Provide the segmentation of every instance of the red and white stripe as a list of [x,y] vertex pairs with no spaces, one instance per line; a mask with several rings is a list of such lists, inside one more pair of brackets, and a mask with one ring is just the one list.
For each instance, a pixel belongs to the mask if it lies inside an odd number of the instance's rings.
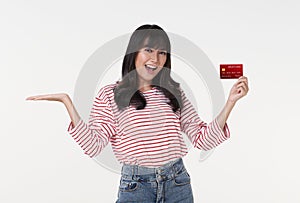
[[183,106],[180,115],[175,114],[167,103],[170,100],[164,96],[158,89],[154,88],[143,93],[147,102],[145,109],[137,110],[132,107],[127,107],[123,112],[119,111],[114,100],[113,88],[117,85],[115,84],[107,85],[100,89],[94,101],[90,116],[88,123],[86,123],[82,120],[74,127],[71,122],[67,130],[74,139],[81,147],[88,156],[93,157],[98,155],[106,145],[110,142],[116,157],[121,163],[134,164],[151,167],[157,167],[177,158],[184,157],[187,153],[187,148],[182,136],[182,132],[188,137],[194,147],[204,150],[209,150],[217,146],[230,137],[230,133],[227,124],[221,129],[216,119],[208,124],[202,121],[182,90],[182,96]]

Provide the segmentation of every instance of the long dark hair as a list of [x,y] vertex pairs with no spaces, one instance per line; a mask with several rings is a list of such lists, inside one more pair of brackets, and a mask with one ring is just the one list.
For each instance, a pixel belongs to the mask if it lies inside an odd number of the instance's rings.
[[140,109],[144,109],[146,105],[146,101],[143,95],[138,88],[138,76],[136,72],[135,60],[139,50],[146,45],[152,48],[158,48],[163,49],[167,51],[167,58],[163,69],[153,78],[152,82],[152,86],[162,91],[163,93],[170,101],[168,104],[172,107],[173,112],[176,112],[180,107],[182,102],[181,99],[181,93],[179,88],[180,84],[172,79],[170,75],[171,69],[171,60],[170,53],[171,47],[169,38],[166,32],[162,28],[157,25],[151,25],[147,24],[139,27],[132,34],[127,47],[126,53],[123,60],[122,69],[122,80],[118,82],[114,90],[114,97],[119,109],[121,110],[126,107],[132,105],[138,110]]

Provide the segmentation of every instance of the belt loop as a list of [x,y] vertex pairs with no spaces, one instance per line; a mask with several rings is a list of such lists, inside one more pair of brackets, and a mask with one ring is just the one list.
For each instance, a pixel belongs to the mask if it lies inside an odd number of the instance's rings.
[[136,167],[132,165],[131,168],[131,177],[133,181],[134,179],[134,173],[135,175],[134,171],[135,173],[134,167]]
[[175,165],[174,167],[175,163],[176,162],[173,162],[171,168],[172,168],[171,175],[174,180],[175,177]]
[[178,160],[175,160],[172,164],[173,173],[172,173],[174,176],[175,177],[177,172],[176,165],[178,164]]
[[136,176],[137,178],[137,173],[138,167],[139,166],[135,165],[132,167],[132,178],[133,180],[137,180],[137,179]]

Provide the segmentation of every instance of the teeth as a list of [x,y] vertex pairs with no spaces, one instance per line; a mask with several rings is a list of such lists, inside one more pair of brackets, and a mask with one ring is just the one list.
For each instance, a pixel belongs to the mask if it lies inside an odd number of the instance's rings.
[[157,69],[157,67],[148,65],[146,65],[146,68],[149,68],[155,70]]

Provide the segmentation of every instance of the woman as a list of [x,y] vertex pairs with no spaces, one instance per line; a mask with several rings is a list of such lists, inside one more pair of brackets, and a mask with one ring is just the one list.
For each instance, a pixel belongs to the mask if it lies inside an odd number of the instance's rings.
[[117,159],[123,164],[117,202],[180,202],[189,203],[194,201],[190,181],[190,177],[184,166],[182,159],[187,153],[187,148],[183,140],[181,131],[187,135],[193,146],[202,150],[210,150],[228,139],[230,135],[226,121],[232,109],[237,101],[248,93],[248,82],[246,77],[240,77],[231,90],[227,101],[223,109],[217,117],[209,124],[202,121],[184,93],[179,84],[172,79],[170,75],[171,68],[170,43],[168,36],[163,29],[156,25],[143,25],[134,31],[130,39],[125,56],[123,60],[121,81],[102,87],[95,98],[91,112],[88,124],[83,121],[78,114],[68,94],[51,94],[28,97],[27,100],[46,100],[62,102],[66,107],[71,119],[68,131],[83,149],[85,153],[91,157],[98,155],[105,146],[110,142]]

